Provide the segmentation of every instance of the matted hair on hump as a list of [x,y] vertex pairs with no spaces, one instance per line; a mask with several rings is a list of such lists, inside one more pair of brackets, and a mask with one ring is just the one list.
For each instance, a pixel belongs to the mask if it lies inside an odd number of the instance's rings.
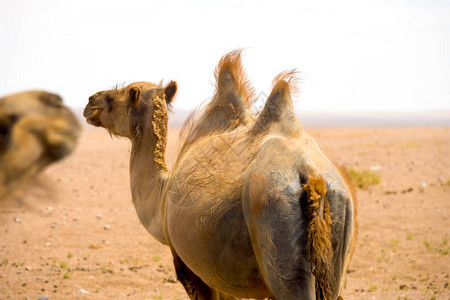
[[280,81],[284,81],[288,84],[290,92],[293,97],[297,96],[300,92],[298,85],[301,81],[301,79],[299,76],[300,72],[295,69],[290,69],[292,70],[287,70],[280,73],[273,79],[272,83],[272,87],[273,87]]
[[248,78],[243,66],[241,56],[244,49],[238,49],[230,52],[223,56],[220,60],[216,67],[214,74],[216,82],[216,93],[218,89],[219,79],[220,73],[225,70],[232,74],[232,79],[236,82],[234,82],[238,88],[239,93],[243,98],[243,99],[250,108],[255,100],[256,93]]

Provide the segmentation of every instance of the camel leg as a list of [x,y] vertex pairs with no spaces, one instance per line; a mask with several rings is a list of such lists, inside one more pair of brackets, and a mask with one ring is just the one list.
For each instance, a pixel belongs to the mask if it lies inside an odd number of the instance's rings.
[[205,283],[187,267],[184,263],[179,257],[174,254],[174,264],[178,280],[181,282],[191,300],[231,300],[236,298],[224,295],[215,290],[210,287]]
[[[279,300],[308,299],[316,299],[315,290],[315,278],[311,273],[309,252],[306,246],[307,242],[306,221],[301,210],[300,197],[295,194],[295,188],[289,187],[289,193],[282,193],[271,194],[272,186],[267,180],[265,186],[260,186],[256,189],[251,187],[254,182],[247,185],[244,190],[243,209],[252,244],[261,273],[272,294],[271,298]],[[292,191],[293,195],[289,195]]]

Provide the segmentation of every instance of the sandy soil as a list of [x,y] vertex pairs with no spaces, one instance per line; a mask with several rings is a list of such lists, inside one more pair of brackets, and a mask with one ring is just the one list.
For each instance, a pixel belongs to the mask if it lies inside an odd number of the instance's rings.
[[[64,161],[50,167],[18,194],[0,203],[0,299],[36,299],[43,297],[56,299],[188,299],[180,283],[176,282],[169,250],[154,240],[139,223],[131,202],[128,178],[129,143],[122,139],[111,138],[104,130],[86,129],[76,152]],[[360,170],[373,168],[381,177],[381,184],[358,191],[360,234],[343,295],[345,299],[450,299],[450,259],[448,239],[450,235],[450,129],[322,129],[308,131],[314,136],[325,153],[334,161]],[[177,131],[172,131],[170,135],[168,159],[173,162],[176,153]]]

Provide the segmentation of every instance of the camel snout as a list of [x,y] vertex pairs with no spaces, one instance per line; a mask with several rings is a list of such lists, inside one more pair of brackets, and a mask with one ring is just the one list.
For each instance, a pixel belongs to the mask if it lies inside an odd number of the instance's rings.
[[89,103],[85,108],[83,112],[83,117],[87,118],[92,114],[91,112],[91,108],[89,107]]
[[101,124],[100,120],[97,119],[98,112],[96,108],[91,105],[91,103],[88,103],[85,108],[83,112],[83,116],[86,118],[86,122],[89,124],[96,126],[100,126]]

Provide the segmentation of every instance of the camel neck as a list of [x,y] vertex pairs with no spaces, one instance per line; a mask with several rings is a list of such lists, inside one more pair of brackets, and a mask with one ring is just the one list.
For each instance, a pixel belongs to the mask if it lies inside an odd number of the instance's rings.
[[165,144],[165,140],[162,143],[161,139],[167,138],[167,125],[164,130],[158,130],[154,128],[150,122],[149,126],[144,130],[142,136],[132,140],[132,148],[130,160],[130,182],[132,194],[132,199],[138,216],[141,222],[150,234],[160,242],[166,244],[163,227],[162,209],[167,187],[168,179],[168,172],[165,163],[165,147],[161,148],[161,143]]

